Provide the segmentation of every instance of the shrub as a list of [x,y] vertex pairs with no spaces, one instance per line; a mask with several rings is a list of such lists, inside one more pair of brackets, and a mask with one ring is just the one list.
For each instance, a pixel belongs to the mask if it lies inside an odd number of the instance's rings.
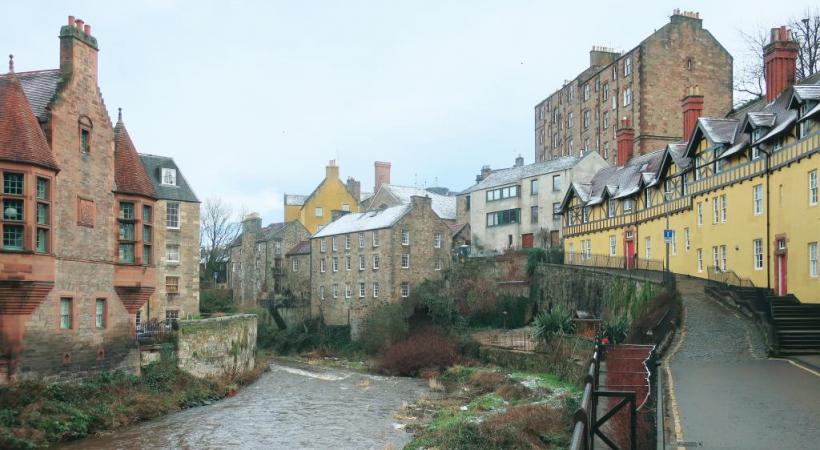
[[202,289],[200,296],[200,312],[204,314],[223,313],[232,313],[236,311],[236,308],[233,302],[231,292],[230,290],[214,289]]
[[575,331],[575,324],[572,313],[558,305],[550,312],[542,312],[537,315],[533,323],[534,335],[537,339],[547,341],[551,340],[555,335],[562,334],[573,334]]
[[630,330],[630,324],[626,317],[621,316],[616,320],[612,322],[606,322],[603,326],[603,337],[608,338],[611,344],[618,344],[624,342],[629,334]]
[[498,386],[505,381],[505,377],[502,373],[490,371],[475,371],[470,377],[469,384],[475,388],[480,392],[490,392],[495,390],[497,386]]
[[442,369],[452,365],[456,357],[456,347],[454,342],[435,327],[425,327],[417,330],[406,339],[395,344],[388,348],[379,360],[377,366],[380,372],[390,375],[415,376],[422,368],[437,368]]
[[543,448],[545,443],[561,445],[566,445],[571,424],[569,415],[564,411],[556,409],[544,404],[528,404],[530,405],[515,406],[502,413],[496,414],[491,416],[481,424],[481,435],[493,445],[503,448]]
[[528,251],[527,258],[527,273],[529,277],[533,276],[539,264],[547,262],[547,253],[544,249],[538,248],[532,248]]
[[496,391],[497,394],[506,401],[511,401],[520,400],[528,397],[533,393],[530,389],[519,383],[508,383],[500,386]]
[[385,349],[408,336],[409,326],[407,319],[408,315],[407,306],[401,303],[386,303],[373,311],[362,323],[362,331],[359,343],[366,352],[375,353]]

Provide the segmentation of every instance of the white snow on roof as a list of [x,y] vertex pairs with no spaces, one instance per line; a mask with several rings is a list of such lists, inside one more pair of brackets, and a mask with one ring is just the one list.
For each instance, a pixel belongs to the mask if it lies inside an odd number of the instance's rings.
[[384,186],[398,199],[403,203],[411,203],[411,196],[431,197],[432,208],[437,215],[443,219],[452,220],[456,220],[456,204],[457,200],[455,196],[448,196],[434,193],[421,188],[393,185]]
[[407,213],[411,209],[412,205],[408,203],[380,210],[376,210],[360,213],[352,213],[346,214],[327,225],[310,238],[310,239],[349,233],[387,228],[393,225]]
[[308,197],[307,195],[297,195],[289,194],[291,195],[285,194],[285,204],[293,206],[303,206]]
[[775,127],[771,130],[764,136],[754,143],[755,145],[761,142],[764,142],[773,137],[785,131],[797,118],[797,112],[794,110],[788,110],[783,120]]
[[463,191],[462,194],[466,194],[472,192],[504,185],[515,183],[525,178],[568,169],[572,168],[580,159],[576,156],[568,156],[553,160],[530,164],[522,166],[496,170],[489,174],[485,179]]

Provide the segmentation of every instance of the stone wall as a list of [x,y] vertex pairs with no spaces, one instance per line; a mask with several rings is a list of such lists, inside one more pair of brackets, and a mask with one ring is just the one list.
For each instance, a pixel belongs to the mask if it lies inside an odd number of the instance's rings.
[[180,320],[177,336],[177,359],[180,368],[197,377],[230,376],[241,374],[254,368],[256,351],[257,325],[257,316],[252,314],[245,314],[198,320]]

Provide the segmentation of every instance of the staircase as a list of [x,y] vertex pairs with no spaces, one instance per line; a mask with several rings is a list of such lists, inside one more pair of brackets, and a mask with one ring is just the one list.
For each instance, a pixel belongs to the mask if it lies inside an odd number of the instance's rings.
[[795,298],[791,296],[785,297],[777,297],[771,296],[769,300],[773,323],[776,330],[780,353],[785,354],[803,354],[820,353],[820,304],[802,304]]

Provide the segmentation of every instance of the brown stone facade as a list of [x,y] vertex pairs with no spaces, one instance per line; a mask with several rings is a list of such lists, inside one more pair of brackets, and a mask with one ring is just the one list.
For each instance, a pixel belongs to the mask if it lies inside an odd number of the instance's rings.
[[609,49],[595,47],[590,53],[590,67],[535,106],[535,162],[578,154],[582,151],[596,151],[612,165],[618,161],[615,132],[621,120],[628,118],[635,130],[634,153],[641,154],[664,147],[668,143],[680,140],[682,117],[680,102],[689,86],[698,86],[701,94],[707,99],[703,115],[722,116],[732,109],[732,57],[710,32],[702,27],[702,20],[697,13],[675,11],[668,23],[645,39],[636,47],[622,53]]
[[[327,325],[350,325],[352,337],[356,340],[361,332],[361,323],[374,308],[384,303],[406,301],[406,296],[424,280],[438,277],[450,265],[452,233],[446,222],[438,217],[432,209],[430,198],[413,196],[410,204],[389,208],[386,213],[395,208],[407,208],[407,212],[389,226],[385,227],[311,238],[310,244],[311,262],[311,308],[313,316],[320,316]],[[402,267],[403,255],[409,255],[409,267]],[[378,282],[378,294],[374,295],[374,284]],[[378,267],[374,267],[374,260],[378,256]],[[368,212],[363,215],[385,213]],[[410,239],[403,242],[403,234]],[[374,246],[374,234],[378,242]],[[360,266],[360,257],[365,261]],[[441,236],[439,245],[436,237]],[[402,285],[407,287],[402,293]],[[363,296],[360,291],[363,285]]]
[[303,241],[298,244],[285,255],[285,260],[283,269],[286,273],[283,288],[287,296],[293,300],[296,304],[309,304],[310,300],[310,279],[311,275],[310,256],[310,245],[309,241]]

